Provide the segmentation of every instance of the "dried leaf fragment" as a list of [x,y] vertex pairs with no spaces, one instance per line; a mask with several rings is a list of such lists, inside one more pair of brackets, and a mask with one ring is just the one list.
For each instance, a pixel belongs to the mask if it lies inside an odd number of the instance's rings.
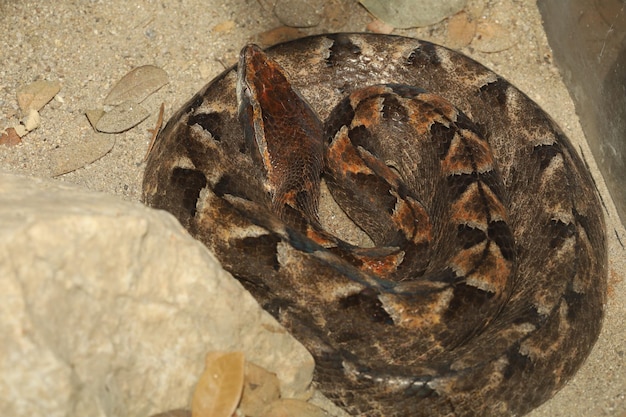
[[20,137],[24,137],[28,132],[23,124],[19,123],[21,124],[17,124],[12,127],[17,135]]
[[206,355],[205,364],[205,369],[198,382],[194,391],[192,401],[192,417],[230,417],[235,411],[242,395],[244,380],[244,354],[240,352],[212,352]]
[[96,109],[89,109],[85,111],[85,114],[88,120],[94,129],[96,129],[96,126],[101,117],[105,114],[104,110],[100,108]]
[[19,88],[16,93],[17,99],[20,108],[24,113],[31,109],[38,111],[42,108],[60,91],[61,85],[58,81],[50,81],[40,80]]
[[460,12],[449,18],[448,22],[447,45],[452,48],[455,49],[461,48],[469,45],[474,37],[476,30],[476,20],[471,19],[470,15],[464,12]]
[[250,362],[246,362],[245,367],[244,388],[240,406],[240,411],[248,417],[260,417],[263,411],[267,405],[279,399],[280,395],[280,390],[279,381],[276,374]]
[[168,74],[162,69],[152,65],[143,65],[132,70],[119,80],[109,93],[105,99],[103,104],[110,105],[118,105],[126,101],[137,103],[141,103],[147,97],[168,83]]
[[230,32],[236,25],[235,21],[231,20],[227,20],[229,21],[224,21],[217,24],[213,27],[212,32],[217,33],[219,33]]
[[21,138],[18,134],[14,128],[7,128],[5,132],[3,132],[0,136],[0,145],[13,146],[15,146],[22,142]]
[[112,108],[112,110],[103,114],[96,124],[96,129],[101,132],[106,133],[120,133],[135,127],[149,116],[149,112],[143,107],[135,102],[127,101]]
[[28,111],[26,117],[22,118],[21,123],[28,132],[29,132],[39,127],[41,123],[41,118],[37,110],[30,108]]

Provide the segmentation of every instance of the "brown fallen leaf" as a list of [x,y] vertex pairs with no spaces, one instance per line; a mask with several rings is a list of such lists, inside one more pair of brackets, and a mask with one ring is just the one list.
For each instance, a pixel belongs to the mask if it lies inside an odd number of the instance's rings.
[[60,91],[61,85],[58,81],[48,81],[40,80],[19,88],[16,93],[17,99],[20,108],[24,113],[31,109],[38,111],[42,108]]
[[242,395],[244,380],[244,354],[240,352],[212,352],[206,355],[205,364],[205,369],[198,382],[194,391],[192,401],[192,417],[231,417],[238,405]]
[[19,136],[14,128],[7,128],[5,132],[4,131],[0,137],[0,145],[10,146],[8,147],[19,145],[22,141],[20,136]]
[[140,103],[146,98],[169,82],[167,73],[161,68],[151,65],[145,65],[133,69],[118,81],[111,90],[105,99],[103,104],[110,105],[118,105],[124,102]]

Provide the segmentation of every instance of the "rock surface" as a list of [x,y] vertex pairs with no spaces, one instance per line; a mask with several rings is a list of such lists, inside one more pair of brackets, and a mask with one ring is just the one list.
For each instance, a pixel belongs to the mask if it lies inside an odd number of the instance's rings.
[[242,350],[248,360],[278,374],[283,395],[306,396],[313,369],[313,361],[308,352],[278,325],[229,274],[223,271],[210,253],[187,234],[171,215],[111,197],[36,179],[0,174],[0,375],[0,414],[7,416],[145,416],[165,410],[188,407],[194,385],[203,369],[204,356],[209,351]]

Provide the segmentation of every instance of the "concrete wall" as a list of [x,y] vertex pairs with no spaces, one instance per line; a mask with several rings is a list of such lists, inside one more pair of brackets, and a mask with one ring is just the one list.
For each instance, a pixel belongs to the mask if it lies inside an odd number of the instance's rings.
[[560,68],[577,108],[577,112],[593,153],[617,207],[622,223],[626,223],[626,19],[626,0],[538,0],[538,5],[544,20],[544,24],[556,63]]

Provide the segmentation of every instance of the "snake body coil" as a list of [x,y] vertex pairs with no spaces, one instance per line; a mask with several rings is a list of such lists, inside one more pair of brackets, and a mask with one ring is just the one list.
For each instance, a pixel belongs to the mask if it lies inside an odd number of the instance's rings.
[[[461,54],[420,40],[384,35],[340,34],[310,37],[275,46],[265,53],[254,47],[245,47],[237,69],[230,69],[212,81],[175,114],[159,136],[146,166],[143,197],[147,204],[170,211],[197,238],[206,244],[224,265],[255,297],[310,350],[316,360],[315,382],[328,397],[352,414],[367,416],[508,416],[522,415],[551,397],[578,370],[598,336],[606,290],[606,247],[601,207],[590,175],[560,129],[534,102],[493,72]],[[373,248],[358,248],[326,232],[317,213],[321,177],[348,216],[372,238]]]

